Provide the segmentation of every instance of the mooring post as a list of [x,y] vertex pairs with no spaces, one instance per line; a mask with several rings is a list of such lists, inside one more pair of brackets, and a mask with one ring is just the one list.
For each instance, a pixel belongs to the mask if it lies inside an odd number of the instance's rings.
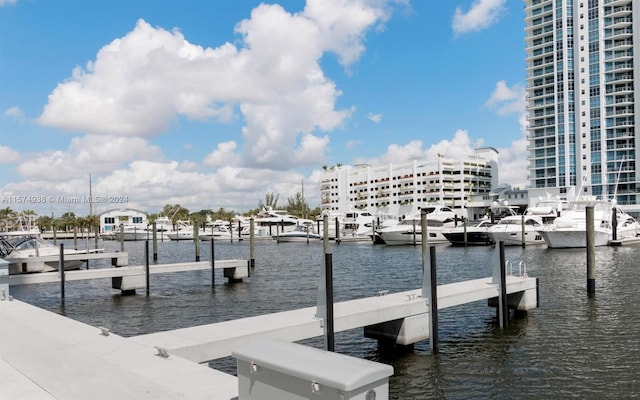
[[73,237],[74,249],[76,250],[78,249],[77,242],[77,229],[75,226],[73,232]]
[[55,245],[57,242],[57,228],[53,225],[52,224],[53,236],[53,244]]
[[193,229],[193,237],[195,248],[195,261],[198,262],[200,261],[200,246],[199,231],[199,227],[197,223],[195,223]]
[[464,246],[467,246],[467,221],[466,217],[463,221],[463,242]]
[[211,275],[211,283],[212,289],[215,285],[215,266],[214,245],[214,241],[213,236],[210,240],[210,255]]
[[339,218],[337,217],[335,217],[335,242],[338,244],[342,243],[341,242],[341,235]]
[[61,296],[61,300],[64,301],[65,299],[65,280],[64,259],[64,245],[62,242],[59,246],[59,273],[61,286],[60,288]]
[[421,213],[422,243],[421,247],[422,253],[422,268],[423,272],[422,283],[422,290],[421,295],[424,300],[428,302],[428,326],[430,349],[432,353],[436,353],[438,344],[438,323],[437,292],[436,269],[436,251],[435,246],[428,246],[427,220],[425,212]]
[[229,223],[230,242],[233,243],[233,224],[231,219],[229,222]]
[[[150,296],[150,272],[149,253],[149,239],[145,240],[145,253],[144,251],[145,259],[145,278],[146,292],[146,296]],[[154,229],[154,233],[155,235],[155,231]]]
[[587,293],[590,295],[595,294],[596,273],[595,268],[595,243],[594,238],[595,234],[594,221],[594,206],[587,206],[585,210],[586,216],[586,237],[587,259]]
[[238,230],[237,228],[238,234],[238,241],[241,241],[242,239],[242,231],[241,222],[242,221],[238,220]]
[[506,329],[508,322],[508,305],[507,300],[506,277],[506,264],[505,257],[504,242],[500,240],[499,244],[500,260],[500,273],[499,296],[498,308],[499,318],[499,325],[501,329]]
[[124,242],[124,225],[121,223],[119,227],[119,231],[120,247],[120,251],[123,252],[125,251]]
[[526,245],[526,235],[525,218],[524,213],[521,217],[521,232],[522,242],[521,247],[523,247],[523,249]]
[[255,225],[254,218],[250,218],[250,267],[253,268],[255,267]]
[[417,244],[416,233],[416,223],[415,218],[412,222],[413,232],[413,245],[415,246]]
[[326,350],[333,352],[335,348],[334,327],[333,304],[333,294],[332,261],[332,254],[330,253],[325,254],[325,282],[326,304],[326,317],[325,326],[326,346]]
[[617,241],[617,213],[616,208],[614,205],[612,208],[611,222],[612,230],[612,241]]
[[158,254],[157,233],[157,226],[156,222],[153,222],[152,227],[152,238],[153,244],[152,242],[153,250],[153,260],[155,263],[158,259]]
[[[329,232],[328,225],[328,216],[324,214],[323,219],[323,253],[326,254],[328,253],[328,230]],[[336,239],[337,241],[337,237],[336,235]]]

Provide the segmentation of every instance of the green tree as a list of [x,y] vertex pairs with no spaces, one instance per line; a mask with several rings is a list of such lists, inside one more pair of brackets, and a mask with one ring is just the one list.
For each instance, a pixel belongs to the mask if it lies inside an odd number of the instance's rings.
[[65,231],[68,231],[70,227],[75,228],[78,224],[77,218],[75,214],[72,212],[66,212],[59,218],[60,226],[61,227],[63,227]]
[[288,204],[286,208],[287,212],[293,215],[300,217],[306,218],[310,213],[310,209],[305,199],[301,192],[296,192],[295,197],[288,197]]
[[258,203],[258,208],[260,209],[264,209],[265,207],[273,209],[276,209],[279,198],[279,194],[275,194],[272,192],[268,192],[265,196],[265,200],[264,204],[260,199]]
[[52,228],[54,220],[52,217],[48,216],[41,216],[36,219],[36,224],[40,230],[42,232],[43,232]]
[[14,227],[15,223],[16,212],[9,207],[4,208],[0,210],[0,225],[2,226],[1,231],[9,231]]
[[165,216],[171,219],[175,226],[178,220],[183,220],[185,221],[190,219],[190,215],[189,210],[185,208],[178,204],[173,205],[167,204],[160,213],[160,216]]

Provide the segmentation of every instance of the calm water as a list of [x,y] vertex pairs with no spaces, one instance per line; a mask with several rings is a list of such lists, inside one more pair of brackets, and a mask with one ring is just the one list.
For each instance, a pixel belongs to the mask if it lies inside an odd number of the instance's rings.
[[[636,302],[640,285],[640,247],[600,248],[596,250],[596,295],[590,299],[586,293],[586,250],[550,250],[543,246],[524,248],[506,247],[507,260],[526,262],[529,275],[540,278],[540,308],[530,311],[526,318],[510,319],[508,329],[501,331],[496,324],[495,310],[480,302],[440,311],[439,354],[430,354],[428,341],[418,343],[412,353],[394,356],[380,353],[374,340],[363,338],[361,329],[336,334],[336,351],[393,365],[396,374],[389,380],[391,399],[640,398],[640,314]],[[107,326],[116,334],[130,336],[315,305],[319,272],[323,258],[321,244],[256,242],[256,267],[250,279],[238,284],[227,284],[220,271],[216,271],[216,285],[212,290],[208,270],[151,276],[151,295],[122,296],[110,287],[110,280],[71,282],[66,286],[66,301],[61,305],[58,284],[11,287],[11,292],[16,298],[95,326]],[[329,246],[333,255],[335,300],[339,301],[375,295],[380,290],[401,291],[419,288],[421,284],[421,247],[374,246],[368,243],[344,243]],[[437,249],[438,284],[489,276],[496,252],[490,247],[453,247],[441,244]],[[159,246],[159,263],[194,260],[193,242],[161,242]],[[249,242],[215,242],[216,259],[249,258]],[[143,264],[143,242],[126,242],[130,264]],[[235,374],[235,360],[230,358],[211,362],[213,367]],[[119,249],[118,242],[101,242],[99,246],[108,251]],[[209,260],[209,245],[202,244],[202,260]],[[321,348],[323,339],[311,339],[304,343]]]

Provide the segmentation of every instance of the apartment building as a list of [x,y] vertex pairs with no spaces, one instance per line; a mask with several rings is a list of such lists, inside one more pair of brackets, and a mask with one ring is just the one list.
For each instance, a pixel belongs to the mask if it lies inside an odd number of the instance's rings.
[[640,84],[634,67],[640,64],[639,38],[640,4],[631,0],[525,0],[525,36],[526,46],[530,197],[551,193],[564,196],[573,186],[582,193],[610,199],[614,197],[627,211],[640,211],[638,149],[640,142],[634,130],[640,121],[635,109],[635,102]]

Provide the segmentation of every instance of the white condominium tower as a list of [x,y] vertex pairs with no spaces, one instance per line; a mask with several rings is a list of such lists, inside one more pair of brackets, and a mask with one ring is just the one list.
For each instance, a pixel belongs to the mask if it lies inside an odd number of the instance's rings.
[[640,84],[635,67],[640,64],[640,0],[525,0],[525,21],[530,189],[531,193],[556,190],[558,194],[568,192],[570,187],[582,188],[582,193],[610,199],[616,194],[617,203],[632,211],[640,199],[638,151],[640,144],[636,129],[640,122],[635,103]]

